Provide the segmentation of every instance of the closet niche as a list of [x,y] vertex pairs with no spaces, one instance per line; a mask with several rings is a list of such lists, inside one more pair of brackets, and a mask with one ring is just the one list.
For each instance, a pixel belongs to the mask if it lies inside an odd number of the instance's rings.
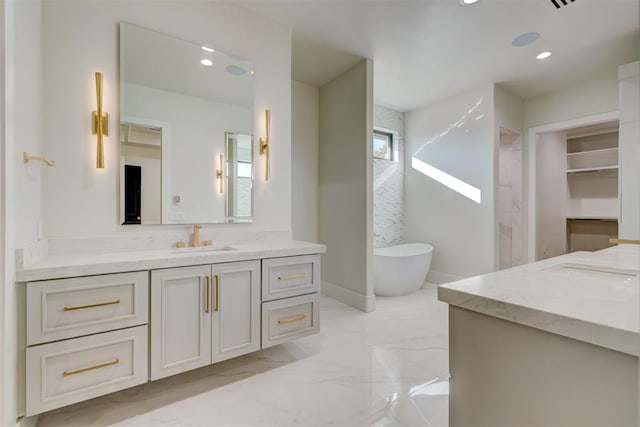
[[536,259],[543,259],[576,251],[595,251],[611,246],[608,239],[618,237],[619,187],[618,121],[554,132],[540,134],[536,148],[537,238],[537,248]]
[[581,250],[592,251],[602,249],[611,246],[608,239],[618,237],[618,213],[619,209],[618,192],[619,185],[618,170],[618,122],[610,126],[612,127],[596,130],[580,130],[567,133],[567,251],[572,252]]

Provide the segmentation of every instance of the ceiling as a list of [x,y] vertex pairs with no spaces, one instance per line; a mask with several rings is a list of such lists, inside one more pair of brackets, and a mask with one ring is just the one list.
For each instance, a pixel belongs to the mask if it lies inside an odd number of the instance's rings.
[[[203,50],[202,46],[128,23],[120,23],[121,69],[120,81],[187,96],[211,100],[221,103],[251,108],[253,104],[253,85],[252,64],[245,60],[217,51],[210,52]],[[241,71],[242,75],[232,74],[227,70],[230,65]],[[204,59],[211,60],[212,66],[205,66],[200,62]]]
[[[234,0],[244,7],[292,28],[292,76],[296,80],[320,86],[352,67],[364,57],[371,58],[374,63],[374,94],[376,103],[404,111],[409,111],[476,86],[496,82],[512,93],[525,99],[612,72],[619,65],[637,60],[640,55],[640,13],[638,0],[577,0],[557,9],[550,0],[480,0],[473,5],[463,6],[456,0]],[[522,47],[513,47],[510,42],[521,33],[537,31],[542,35],[535,43]],[[550,50],[554,54],[546,60],[538,60],[534,57],[543,50]]]

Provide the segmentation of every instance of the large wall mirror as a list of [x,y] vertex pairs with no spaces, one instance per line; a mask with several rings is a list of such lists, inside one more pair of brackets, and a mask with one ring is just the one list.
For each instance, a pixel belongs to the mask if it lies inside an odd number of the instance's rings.
[[171,224],[194,223],[250,222],[253,215],[253,66],[248,61],[128,23],[120,24],[120,202],[121,224]]

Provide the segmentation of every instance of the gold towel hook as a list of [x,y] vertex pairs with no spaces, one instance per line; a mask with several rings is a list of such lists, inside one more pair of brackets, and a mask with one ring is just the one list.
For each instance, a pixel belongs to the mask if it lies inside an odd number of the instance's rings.
[[27,153],[28,152],[23,152],[23,161],[26,165],[29,161],[40,161],[44,162],[47,166],[52,167],[56,164],[55,163],[54,161],[41,156],[32,156]]

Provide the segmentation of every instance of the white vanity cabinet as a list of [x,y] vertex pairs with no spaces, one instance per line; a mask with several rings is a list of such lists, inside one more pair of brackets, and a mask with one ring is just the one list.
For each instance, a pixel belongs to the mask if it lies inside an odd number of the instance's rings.
[[320,280],[320,255],[309,255],[266,259],[262,263],[262,349],[297,338],[319,332],[319,302]]
[[26,304],[28,310],[27,323],[26,373],[26,415],[28,416],[147,382],[148,378],[147,350],[148,296],[148,272],[140,272],[115,274],[33,282],[27,283]]
[[260,349],[260,261],[245,261],[192,267],[183,267],[151,271],[151,381],[255,351]]
[[206,266],[184,267],[151,271],[151,285],[150,370],[150,379],[154,380],[210,364],[211,360],[211,265]]
[[322,245],[292,241],[221,252],[151,252],[77,255],[70,265],[68,256],[52,257],[35,266],[17,271],[18,282],[26,286],[20,293],[27,323],[19,327],[24,361],[19,368],[19,377],[25,381],[25,393],[19,398],[19,414],[30,416],[148,382],[246,354],[307,335],[319,332],[320,254],[327,249]]

